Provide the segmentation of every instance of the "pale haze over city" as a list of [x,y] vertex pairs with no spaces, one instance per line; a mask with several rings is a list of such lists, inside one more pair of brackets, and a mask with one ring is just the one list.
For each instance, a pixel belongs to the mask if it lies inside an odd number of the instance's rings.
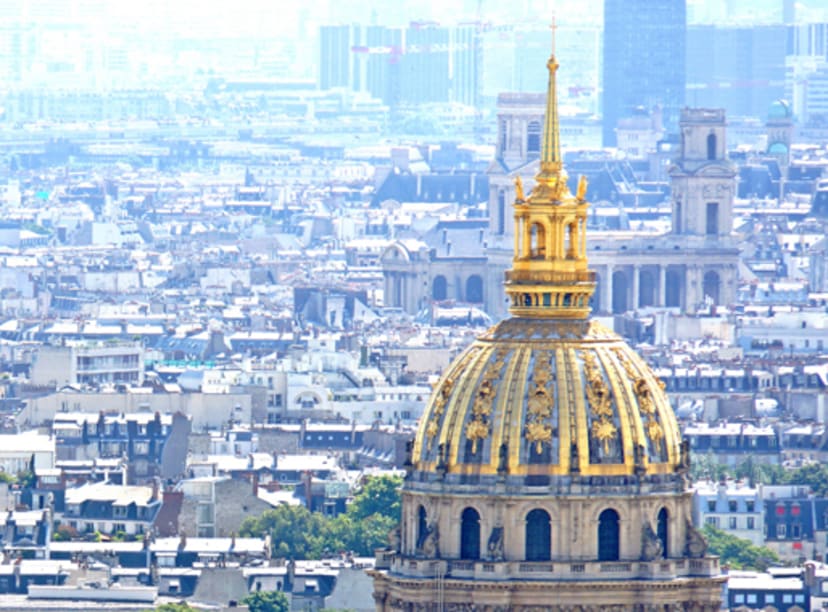
[[828,2],[824,0],[513,0],[382,1],[0,0],[0,610],[476,612],[621,612],[808,611],[828,608]]

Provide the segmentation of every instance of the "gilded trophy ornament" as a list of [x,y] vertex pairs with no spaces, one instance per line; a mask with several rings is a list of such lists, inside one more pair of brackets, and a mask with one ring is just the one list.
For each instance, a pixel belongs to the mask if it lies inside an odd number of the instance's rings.
[[[615,354],[632,383],[633,391],[637,399],[639,410],[644,418],[644,428],[656,454],[661,455],[663,447],[664,433],[662,426],[658,421],[656,403],[649,383],[634,367],[622,350],[614,349]],[[658,383],[663,389],[663,382],[658,379]]]
[[595,355],[588,351],[580,351],[584,366],[584,373],[587,381],[585,392],[593,418],[590,430],[592,437],[599,442],[603,450],[604,455],[608,457],[612,453],[611,444],[618,437],[618,430],[612,419],[613,415],[612,404],[612,393],[600,372]]
[[535,359],[535,363],[533,375],[534,389],[531,393],[527,403],[527,420],[525,437],[530,443],[534,444],[536,453],[540,454],[543,449],[543,445],[552,442],[554,429],[550,423],[546,422],[552,416],[555,400],[547,385],[553,377],[549,370],[550,360],[548,353],[540,353]]
[[490,431],[488,419],[492,411],[492,405],[494,398],[494,391],[490,379],[484,379],[479,389],[472,408],[473,419],[466,425],[466,437],[472,441],[472,454],[476,453],[478,442],[488,436]]

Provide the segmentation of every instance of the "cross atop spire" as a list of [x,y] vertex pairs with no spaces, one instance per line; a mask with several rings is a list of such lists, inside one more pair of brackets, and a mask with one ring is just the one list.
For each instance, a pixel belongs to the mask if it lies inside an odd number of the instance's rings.
[[551,35],[551,47],[552,55],[554,56],[556,48],[556,32],[557,28],[556,19],[553,15],[552,21],[550,25]]
[[551,54],[547,63],[549,74],[546,110],[542,148],[540,177],[550,177],[559,173],[561,169],[560,135],[556,86],[556,72],[559,66],[555,56],[555,49],[557,24],[554,16],[550,28],[552,33],[551,38]]

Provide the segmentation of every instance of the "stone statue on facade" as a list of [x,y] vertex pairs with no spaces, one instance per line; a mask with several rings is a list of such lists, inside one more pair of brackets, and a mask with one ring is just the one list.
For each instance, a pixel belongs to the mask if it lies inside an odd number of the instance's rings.
[[389,548],[392,552],[396,553],[400,553],[401,543],[401,530],[398,525],[389,531],[388,538],[388,542]]
[[703,558],[707,552],[708,544],[705,538],[695,527],[689,519],[686,525],[687,533],[686,537],[685,554],[691,558]]
[[653,529],[649,521],[645,520],[643,525],[642,534],[642,544],[641,561],[652,561],[661,558],[663,554],[663,546],[661,540]]
[[489,559],[493,561],[500,561],[504,560],[504,527],[498,522],[492,529],[487,545],[487,551]]
[[428,558],[439,558],[439,530],[437,522],[432,522],[428,524],[421,548],[421,551],[424,556]]

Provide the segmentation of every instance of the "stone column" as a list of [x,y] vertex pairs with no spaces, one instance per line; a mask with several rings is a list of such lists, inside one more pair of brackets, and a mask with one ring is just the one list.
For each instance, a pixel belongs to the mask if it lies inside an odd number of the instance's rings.
[[389,272],[385,272],[383,280],[384,280],[384,293],[383,300],[386,307],[391,306],[392,291],[393,289],[392,274]]
[[604,287],[604,295],[602,300],[603,304],[603,310],[607,313],[612,313],[613,299],[613,280],[614,266],[611,264],[607,264]]
[[662,307],[666,307],[666,293],[667,271],[667,266],[662,264],[659,268],[659,299],[657,305]]
[[641,266],[637,264],[633,266],[632,285],[632,295],[631,306],[633,310],[637,310],[639,308],[640,290],[640,278]]
[[529,258],[531,255],[531,229],[527,218],[522,216],[521,219],[521,228],[522,241],[521,254],[523,258]]
[[690,314],[695,314],[699,302],[701,290],[699,278],[700,274],[700,268],[694,265],[687,268],[685,283],[685,311]]

